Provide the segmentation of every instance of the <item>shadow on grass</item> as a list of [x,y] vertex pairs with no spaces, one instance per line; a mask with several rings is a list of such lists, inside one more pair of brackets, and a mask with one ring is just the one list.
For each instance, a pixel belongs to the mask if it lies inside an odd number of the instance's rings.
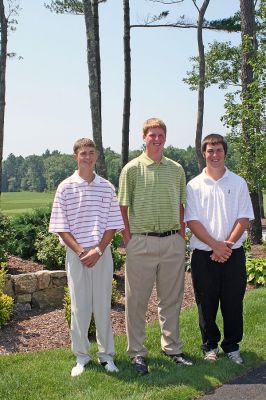
[[118,361],[117,365],[120,371],[115,377],[128,383],[137,381],[141,385],[157,387],[163,388],[170,385],[183,385],[192,387],[197,390],[206,391],[215,386],[228,382],[236,377],[247,373],[255,365],[259,365],[266,361],[261,357],[252,352],[247,352],[243,351],[242,354],[244,361],[243,365],[233,364],[225,355],[221,354],[217,362],[212,364],[208,363],[200,358],[191,358],[194,363],[194,366],[183,366],[175,364],[172,360],[163,356],[147,358],[150,373],[143,376],[139,376],[132,367],[129,361]]

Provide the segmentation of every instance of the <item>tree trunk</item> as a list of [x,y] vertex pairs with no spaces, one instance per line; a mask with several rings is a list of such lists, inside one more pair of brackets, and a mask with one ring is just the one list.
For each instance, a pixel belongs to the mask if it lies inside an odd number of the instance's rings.
[[263,194],[262,190],[259,190],[259,198],[260,208],[261,218],[265,218],[265,214],[263,200]]
[[200,173],[205,166],[205,162],[201,152],[201,146],[203,125],[204,107],[204,102],[205,80],[205,57],[203,41],[202,34],[203,28],[204,16],[210,0],[205,0],[202,6],[199,10],[199,14],[197,30],[197,35],[199,58],[199,74],[198,97],[198,109],[197,116],[196,135],[195,144],[196,152],[198,160],[198,166]]
[[[243,49],[242,54],[241,75],[242,87],[242,96],[249,96],[249,86],[253,81],[253,72],[252,65],[248,62],[252,56],[252,51],[256,51],[255,36],[255,17],[253,0],[240,0],[241,33]],[[257,191],[252,188],[250,194],[252,202],[255,218],[250,224],[250,228],[251,242],[254,244],[259,244],[262,240],[262,231],[260,207],[258,191]],[[256,148],[251,148],[250,132],[248,122],[243,117],[242,126],[242,132],[244,139],[251,154],[255,154]],[[253,44],[253,49],[245,50],[244,43],[246,37],[252,38]]]
[[131,91],[131,60],[130,37],[130,13],[129,0],[123,0],[124,18],[124,98],[123,113],[122,136],[122,148],[121,155],[122,167],[127,164],[128,160],[129,152],[129,135],[130,113]]
[[98,0],[83,0],[85,21],[87,38],[87,59],[89,75],[89,87],[92,123],[93,137],[98,153],[98,159],[96,165],[97,172],[106,179],[107,175],[102,140],[102,129],[101,106],[101,84],[100,61],[99,27],[98,6]]
[[0,195],[1,197],[2,183],[2,164],[3,154],[4,132],[4,128],[5,106],[6,81],[6,69],[7,47],[7,31],[8,23],[7,19],[5,15],[4,1],[0,0],[0,27],[1,31],[0,64]]
[[255,219],[251,221],[250,222],[250,232],[251,240],[252,244],[261,244],[262,240],[262,232],[261,215],[260,210],[259,195],[257,191],[252,191],[250,194],[254,212]]

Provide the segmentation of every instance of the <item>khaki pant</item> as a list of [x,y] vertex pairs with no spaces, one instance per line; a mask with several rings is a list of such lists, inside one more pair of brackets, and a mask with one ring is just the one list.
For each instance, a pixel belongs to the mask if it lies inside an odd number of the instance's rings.
[[184,277],[185,269],[184,265],[185,257],[185,240],[178,234],[161,238],[152,236],[138,235],[136,234],[132,236],[126,250],[127,255],[126,266],[126,324],[128,344],[127,352],[131,358],[137,355],[146,356],[147,350],[144,345],[145,333],[145,319],[148,302],[155,282],[156,283],[158,302],[158,313],[161,332],[161,348],[168,354],[178,354],[182,352],[182,346],[179,336],[179,316],[181,308],[184,290]]
[[71,329],[72,351],[77,356],[77,361],[85,365],[91,358],[89,351],[88,329],[91,319],[92,313],[94,314],[96,329],[96,335],[98,347],[98,351],[97,355],[100,362],[104,362],[113,358],[114,352],[114,345],[110,315],[111,307],[112,280],[113,274],[113,262],[109,245],[93,268],[88,268],[81,263],[75,252],[68,248],[67,250],[66,267],[71,300]]

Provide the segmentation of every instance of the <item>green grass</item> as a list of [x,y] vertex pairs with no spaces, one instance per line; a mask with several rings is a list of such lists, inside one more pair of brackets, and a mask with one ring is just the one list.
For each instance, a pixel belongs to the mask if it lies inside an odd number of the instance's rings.
[[18,215],[18,214],[31,211],[35,208],[39,208],[44,207],[52,203],[54,197],[54,193],[27,192],[3,192],[0,197],[1,205],[1,211],[10,216]]
[[[192,399],[244,373],[250,369],[266,360],[266,349],[265,345],[266,337],[266,315],[265,310],[266,290],[262,288],[250,291],[246,294],[244,311],[245,315],[245,334],[241,347],[244,365],[237,365],[230,362],[222,353],[216,364],[209,364],[203,361],[200,349],[200,338],[198,329],[197,314],[195,306],[181,313],[181,336],[183,340],[185,353],[195,361],[194,367],[186,367],[178,366],[160,353],[159,328],[157,322],[147,327],[147,340],[146,344],[149,349],[149,355],[148,360],[150,373],[144,377],[137,376],[130,366],[126,353],[126,336],[119,336],[115,337],[117,354],[116,361],[120,371],[117,375],[107,374],[97,363],[95,359],[91,366],[78,378],[70,378],[70,371],[75,362],[70,350],[61,349],[29,354],[17,354],[0,356],[0,400],[81,400],[175,400],[185,400]],[[95,344],[92,344],[92,354],[96,351]]]

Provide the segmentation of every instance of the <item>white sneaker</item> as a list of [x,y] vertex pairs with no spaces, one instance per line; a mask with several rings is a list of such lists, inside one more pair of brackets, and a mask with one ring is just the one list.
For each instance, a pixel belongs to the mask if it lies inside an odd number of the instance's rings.
[[241,351],[237,350],[232,352],[226,353],[229,359],[235,363],[238,364],[242,364],[243,362],[243,360],[240,354],[240,352]]
[[78,363],[72,368],[71,372],[71,376],[74,377],[81,375],[85,370],[85,367],[86,365]]
[[212,349],[208,351],[204,352],[204,360],[211,362],[213,362],[217,361],[219,349],[217,348],[219,347]]
[[118,368],[116,366],[113,361],[114,360],[109,360],[105,362],[101,362],[101,365],[104,366],[105,370],[108,372],[119,372]]

